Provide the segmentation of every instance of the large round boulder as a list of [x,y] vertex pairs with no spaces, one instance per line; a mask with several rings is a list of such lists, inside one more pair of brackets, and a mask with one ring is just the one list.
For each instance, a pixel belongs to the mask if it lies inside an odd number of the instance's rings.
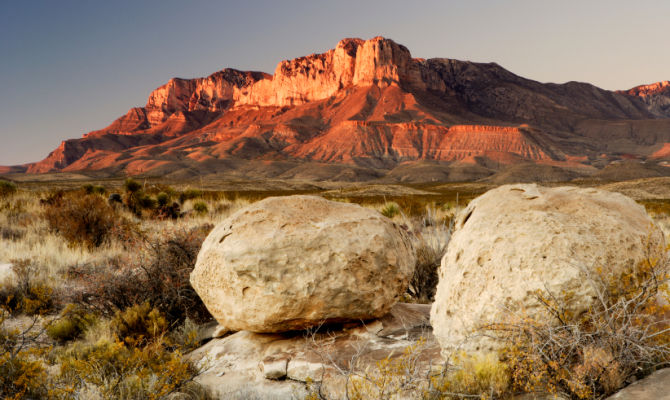
[[385,315],[406,289],[414,267],[414,259],[409,239],[402,228],[376,211],[352,204],[330,201],[314,196],[289,196],[268,198],[244,208],[217,225],[205,240],[190,278],[191,283],[209,310],[222,326],[229,330],[247,330],[257,332],[277,332],[301,329],[327,322],[339,322],[376,318]]
[[483,335],[478,335],[478,329],[492,323],[507,323],[511,315],[523,315],[537,321],[551,322],[551,317],[540,303],[537,293],[560,297],[570,294],[569,312],[578,316],[594,304],[595,290],[587,278],[596,274],[621,272],[647,258],[662,258],[664,253],[664,236],[642,207],[626,196],[601,190],[570,187],[547,188],[527,184],[502,186],[486,193],[473,201],[456,217],[454,231],[440,268],[436,297],[431,312],[431,323],[445,355],[457,349],[472,351],[487,351],[495,349],[501,344]]

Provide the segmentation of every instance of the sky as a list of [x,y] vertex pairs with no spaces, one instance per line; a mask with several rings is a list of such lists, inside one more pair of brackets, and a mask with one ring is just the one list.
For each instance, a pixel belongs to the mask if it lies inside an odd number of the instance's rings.
[[206,76],[225,67],[272,72],[279,61],[329,50],[342,38],[384,36],[408,47],[414,57],[440,57],[483,62],[495,62],[518,75],[543,82],[583,81],[614,91],[670,78],[670,47],[668,43],[670,4],[667,0],[562,0],[434,0],[387,0],[233,1],[191,0],[98,1],[82,0],[0,0],[0,165],[14,165],[41,160],[63,140],[82,136],[86,132],[103,128],[132,107],[144,105],[151,91],[173,77],[189,78]]

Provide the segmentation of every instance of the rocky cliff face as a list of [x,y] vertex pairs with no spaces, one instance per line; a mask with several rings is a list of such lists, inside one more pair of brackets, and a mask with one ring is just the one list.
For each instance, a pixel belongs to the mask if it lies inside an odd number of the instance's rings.
[[585,83],[544,84],[520,77],[493,63],[485,64],[446,59],[414,59],[405,47],[381,36],[369,40],[344,39],[328,52],[280,62],[273,75],[225,69],[204,78],[171,80],[151,93],[145,107],[134,108],[106,128],[65,142],[44,160],[26,167],[33,173],[64,170],[103,169],[115,172],[136,172],[171,173],[180,169],[198,170],[206,165],[224,165],[229,169],[238,160],[250,160],[333,163],[378,169],[390,169],[403,162],[422,160],[475,163],[484,167],[528,161],[580,168],[601,156],[616,157],[622,153],[644,158],[656,154],[670,139],[670,96],[667,82],[635,88],[625,92],[610,92]]
[[647,106],[653,114],[659,117],[670,117],[670,81],[664,81],[646,85],[641,85],[631,89],[619,93],[640,98]]
[[147,120],[150,126],[154,126],[163,122],[171,115],[178,112],[202,110],[214,113],[220,113],[232,105],[234,91],[247,87],[261,80],[270,78],[267,74],[256,72],[244,72],[231,69],[224,69],[205,78],[187,79],[173,78],[166,84],[158,88],[151,93],[145,107]]

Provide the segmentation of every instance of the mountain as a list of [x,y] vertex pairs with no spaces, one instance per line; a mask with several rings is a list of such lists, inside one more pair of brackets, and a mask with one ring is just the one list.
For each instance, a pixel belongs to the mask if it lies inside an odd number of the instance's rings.
[[213,174],[242,178],[365,180],[380,178],[414,180],[456,177],[481,178],[512,164],[543,165],[587,171],[622,158],[653,160],[670,156],[670,97],[668,82],[634,88],[628,91],[610,92],[585,83],[545,84],[522,78],[493,63],[478,63],[440,58],[425,60],[411,57],[409,50],[389,39],[378,37],[369,40],[344,39],[328,52],[280,62],[273,74],[225,69],[202,79],[173,79],[151,93],[145,106],[133,108],[106,128],[64,142],[40,162],[4,170],[34,173],[61,171],[95,171],[109,175],[138,174],[183,178]]

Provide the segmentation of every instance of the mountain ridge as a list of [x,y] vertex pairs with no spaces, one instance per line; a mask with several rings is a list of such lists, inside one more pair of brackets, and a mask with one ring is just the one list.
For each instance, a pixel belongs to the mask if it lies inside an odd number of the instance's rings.
[[[656,160],[667,157],[670,138],[670,88],[667,84],[644,85],[625,91],[607,91],[587,83],[569,82],[564,84],[542,83],[520,77],[494,63],[478,63],[442,58],[425,59],[413,58],[406,47],[382,36],[367,40],[344,39],[327,52],[279,62],[273,76],[262,72],[223,69],[207,77],[190,79],[174,78],[150,93],[145,107],[134,107],[106,128],[85,134],[82,138],[66,140],[43,160],[20,167],[5,168],[5,172],[105,171],[110,174],[182,174],[188,170],[195,174],[226,173],[234,175],[251,165],[273,163],[294,167],[302,163],[322,165],[338,164],[337,173],[367,168],[375,171],[372,176],[383,175],[404,163],[425,160],[447,163],[464,163],[495,170],[505,165],[530,162],[569,168],[589,167],[598,163],[614,161],[623,157]],[[288,171],[278,167],[280,175]]]

